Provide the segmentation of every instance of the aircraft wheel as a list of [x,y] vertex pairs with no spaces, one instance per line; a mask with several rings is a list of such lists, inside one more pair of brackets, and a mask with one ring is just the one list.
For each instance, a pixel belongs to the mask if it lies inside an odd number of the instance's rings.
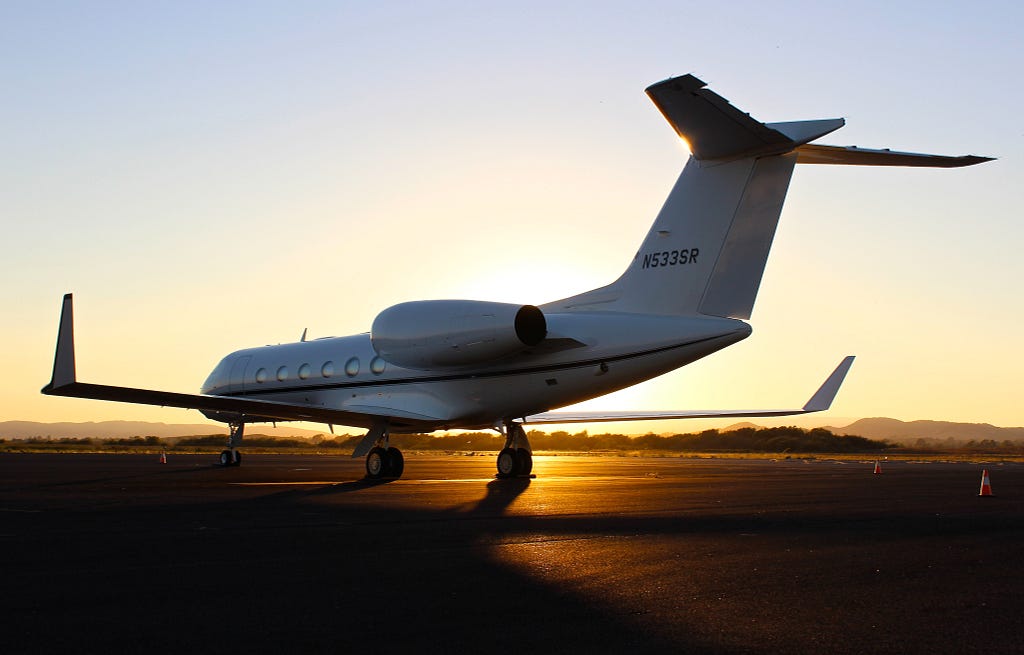
[[232,465],[232,455],[230,450],[225,450],[220,453],[219,461],[220,465],[226,467]]
[[386,456],[386,451],[380,447],[375,447],[371,449],[366,458],[366,470],[368,479],[379,479],[385,475],[387,461]]
[[234,466],[240,466],[242,460],[242,456],[240,452],[236,451],[234,453],[234,460],[232,464]]
[[404,470],[404,458],[400,450],[396,448],[388,448],[385,455],[385,464],[386,476],[394,478],[400,478]]
[[532,455],[530,451],[524,448],[524,449],[516,449],[516,461],[517,467],[516,475],[523,476],[529,476],[532,470]]
[[497,460],[497,476],[500,478],[508,478],[516,475],[518,467],[518,459],[515,450],[508,448],[504,448],[499,453]]

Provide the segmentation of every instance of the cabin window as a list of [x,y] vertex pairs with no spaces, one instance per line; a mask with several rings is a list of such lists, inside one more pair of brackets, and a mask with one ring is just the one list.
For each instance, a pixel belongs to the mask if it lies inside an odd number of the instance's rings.
[[371,360],[370,367],[371,371],[375,374],[380,374],[384,372],[386,365],[386,361],[379,357],[375,357]]
[[263,368],[259,368],[255,375],[255,381],[258,383],[264,383],[267,379],[267,371]]
[[276,376],[277,380],[282,382],[288,379],[288,370],[286,366],[282,366],[277,369]]
[[352,377],[358,374],[360,367],[360,360],[356,357],[352,357],[346,362],[345,367],[345,371],[348,376]]
[[324,363],[321,369],[321,373],[322,377],[326,378],[330,378],[334,373],[334,366],[332,361],[328,361]]
[[298,378],[304,380],[309,378],[311,371],[311,366],[307,363],[303,363],[298,370]]

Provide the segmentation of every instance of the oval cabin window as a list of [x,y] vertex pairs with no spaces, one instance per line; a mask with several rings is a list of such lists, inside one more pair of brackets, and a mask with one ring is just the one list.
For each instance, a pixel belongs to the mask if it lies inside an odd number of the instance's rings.
[[351,377],[357,375],[360,369],[360,363],[358,358],[352,357],[346,362],[345,369],[346,374]]

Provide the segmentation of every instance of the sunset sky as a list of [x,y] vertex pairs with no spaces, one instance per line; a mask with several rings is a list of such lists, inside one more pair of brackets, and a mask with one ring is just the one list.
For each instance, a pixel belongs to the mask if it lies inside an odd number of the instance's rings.
[[[847,353],[859,357],[824,424],[874,416],[1024,425],[1021,393],[1024,256],[1023,10],[1019,2],[938,3],[634,3],[486,3],[183,2],[4,3],[0,10],[2,276],[0,280],[0,421],[203,420],[198,412],[41,396],[38,390],[49,380],[61,295],[74,291],[80,380],[194,393],[221,356],[238,348],[317,337],[367,331],[377,312],[399,301],[430,298],[471,298],[538,304],[608,283],[627,265],[685,162],[687,151],[642,90],[660,79],[691,72],[741,109],[766,122],[845,116],[848,125],[822,142],[943,154],[993,155],[998,161],[958,170],[798,166],[745,341],[684,369],[585,405],[592,409],[693,409],[799,406]],[[629,431],[688,429],[700,426],[641,424]]]

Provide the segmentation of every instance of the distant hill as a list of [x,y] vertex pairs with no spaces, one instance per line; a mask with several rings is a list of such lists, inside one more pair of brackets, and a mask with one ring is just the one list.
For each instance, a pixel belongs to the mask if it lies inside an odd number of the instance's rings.
[[751,422],[741,422],[739,423],[733,424],[721,429],[720,428],[720,432],[726,432],[739,430],[744,429],[761,429],[765,427]]
[[[26,439],[34,437],[71,438],[127,438],[138,436],[174,437],[219,434],[229,434],[226,426],[214,424],[172,424],[136,421],[70,422],[47,423],[24,421],[0,421],[0,438],[9,439]],[[320,434],[328,434],[327,430],[313,430],[294,428],[283,425],[276,428],[269,424],[256,424],[247,427],[246,434],[261,434],[278,437],[310,437]]]
[[835,427],[826,428],[835,434],[864,436],[873,439],[883,439],[911,445],[919,439],[960,442],[988,440],[999,442],[1006,441],[1024,441],[1024,427],[999,427],[984,423],[975,424],[925,420],[919,420],[906,422],[895,419],[878,417],[861,419],[841,428]]

